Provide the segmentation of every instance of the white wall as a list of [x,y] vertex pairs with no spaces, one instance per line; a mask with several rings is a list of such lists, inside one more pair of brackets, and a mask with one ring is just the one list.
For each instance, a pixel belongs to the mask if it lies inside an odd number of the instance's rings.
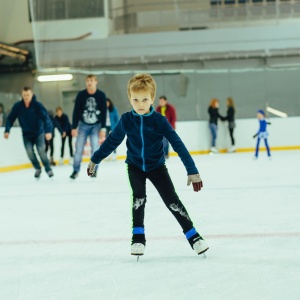
[[33,34],[31,24],[29,18],[28,1],[5,0],[1,0],[0,9],[0,20],[1,24],[0,29],[0,41],[7,43],[14,43],[23,40],[29,40],[33,39]]
[[[270,147],[300,146],[300,134],[295,134],[295,130],[300,127],[300,117],[291,117],[286,119],[276,118],[270,118],[271,124],[268,128],[269,134],[269,143]],[[0,171],[4,167],[26,164],[29,162],[23,145],[21,132],[20,128],[12,128],[9,140],[5,140],[3,136],[4,128],[0,128]],[[208,150],[210,147],[210,135],[207,122],[203,121],[193,121],[189,122],[177,122],[177,132],[189,150],[194,151]],[[258,123],[257,119],[243,119],[236,121],[236,128],[235,132],[236,146],[239,150],[255,147],[256,140],[252,138],[258,129]],[[220,123],[217,143],[217,147],[221,149],[230,147],[230,141],[226,123]],[[55,138],[55,159],[59,160],[60,148],[60,135],[57,131]],[[118,156],[126,156],[126,150],[125,139],[117,150]],[[65,158],[68,159],[68,147],[66,142]],[[89,148],[84,149],[88,152]]]
[[39,21],[34,23],[34,31],[35,39],[40,40],[53,40],[68,39],[77,38],[84,35],[88,33],[93,33],[86,39],[101,39],[106,38],[109,34],[110,26],[110,22],[108,18],[88,18],[86,19],[58,20],[52,21]]
[[[92,31],[91,39],[100,39],[105,38],[108,36],[112,26],[111,21],[108,17],[102,18],[79,19],[65,20],[58,20],[52,21],[31,23],[29,17],[29,12],[28,1],[6,0],[1,0],[0,13],[0,20],[1,24],[0,29],[0,41],[13,44],[19,41],[25,40],[39,39],[43,40],[54,39],[63,39],[74,38]],[[106,11],[104,15],[108,16],[108,6],[106,2],[105,7]],[[32,28],[32,24],[34,24],[34,28]]]

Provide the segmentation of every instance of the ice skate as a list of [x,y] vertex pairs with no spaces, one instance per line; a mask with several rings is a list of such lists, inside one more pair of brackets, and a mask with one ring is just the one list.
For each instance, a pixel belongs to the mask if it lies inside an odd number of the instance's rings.
[[211,147],[210,152],[211,153],[219,153],[218,149],[215,147]]
[[36,171],[34,177],[37,179],[39,179],[42,171],[40,170],[42,169],[36,169]]
[[50,178],[54,176],[53,172],[54,171],[51,170],[47,171],[47,173],[49,177]]
[[78,172],[74,171],[73,172],[70,177],[71,179],[75,180],[78,176]]
[[232,146],[228,151],[229,153],[233,153],[237,151],[236,150],[235,146]]
[[51,166],[55,166],[56,164],[54,160],[53,161],[53,157],[51,157],[50,160],[50,164]]
[[206,240],[204,240],[200,237],[201,238],[197,240],[193,245],[193,249],[195,250],[198,255],[202,254],[208,250],[209,248],[205,241]]
[[144,253],[145,245],[141,243],[133,243],[131,246],[131,255],[140,256],[142,256]]

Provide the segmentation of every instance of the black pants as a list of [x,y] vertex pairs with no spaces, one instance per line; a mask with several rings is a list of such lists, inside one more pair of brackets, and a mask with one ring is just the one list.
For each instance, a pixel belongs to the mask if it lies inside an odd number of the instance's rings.
[[146,198],[146,179],[149,179],[153,184],[159,193],[162,199],[167,207],[175,217],[182,228],[184,233],[188,232],[189,230],[193,228],[193,224],[184,206],[176,193],[172,182],[165,164],[152,171],[148,172],[144,172],[135,166],[133,165],[128,165],[128,171],[129,179],[132,190],[132,195],[133,199],[132,206],[132,224],[133,228],[138,227],[144,228],[144,221]]
[[70,132],[64,137],[62,137],[61,153],[61,158],[65,157],[64,156],[64,151],[66,138],[68,137],[68,142],[70,153],[70,157],[73,157],[73,153],[72,138],[71,132]]
[[235,145],[235,141],[233,135],[234,128],[229,128],[229,131],[232,145],[233,147]]
[[50,157],[53,157],[54,151],[53,137],[49,140],[45,140],[45,150],[47,154],[48,150],[49,148],[50,150]]

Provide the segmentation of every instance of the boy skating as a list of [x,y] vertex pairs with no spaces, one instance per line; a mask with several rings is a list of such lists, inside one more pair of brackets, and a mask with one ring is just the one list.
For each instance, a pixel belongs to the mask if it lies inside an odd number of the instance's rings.
[[180,224],[187,239],[193,249],[199,254],[203,253],[208,250],[208,246],[204,240],[195,229],[187,211],[177,195],[165,164],[165,160],[163,148],[163,138],[165,137],[171,144],[173,148],[179,155],[187,171],[188,177],[188,185],[193,184],[194,191],[197,192],[202,189],[202,181],[194,162],[188,151],[183,143],[166,118],[154,111],[152,106],[154,102],[156,91],[156,85],[154,79],[149,74],[136,74],[128,83],[128,96],[133,110],[122,115],[122,116],[115,128],[92,157],[87,170],[89,176],[93,176],[97,164],[98,164],[121,144],[126,134],[127,138],[127,155],[126,162],[128,166],[128,174],[130,183],[132,190],[132,232],[131,255],[143,255],[146,243],[144,224],[144,215],[146,200],[146,178],[150,180],[158,191],[165,204]]

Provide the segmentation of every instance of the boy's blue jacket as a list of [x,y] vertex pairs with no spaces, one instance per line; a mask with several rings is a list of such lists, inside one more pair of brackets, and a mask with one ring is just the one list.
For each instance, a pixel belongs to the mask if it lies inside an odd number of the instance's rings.
[[23,136],[29,138],[34,138],[43,133],[52,133],[52,123],[49,116],[47,111],[43,104],[37,101],[34,94],[33,97],[28,108],[26,108],[23,100],[16,102],[13,107],[10,114],[7,118],[5,132],[9,132],[15,121],[18,117],[21,129],[22,127]]
[[121,143],[127,134],[127,139],[126,143],[127,147],[127,154],[126,163],[135,165],[145,172],[148,172],[157,168],[165,163],[162,138],[165,137],[171,144],[173,148],[178,154],[182,161],[187,171],[187,175],[199,173],[192,158],[185,146],[166,118],[160,114],[154,111],[152,107],[149,114],[143,115],[139,115],[133,110],[130,112],[124,113],[112,132],[92,157],[91,161],[97,164],[117,148]]

